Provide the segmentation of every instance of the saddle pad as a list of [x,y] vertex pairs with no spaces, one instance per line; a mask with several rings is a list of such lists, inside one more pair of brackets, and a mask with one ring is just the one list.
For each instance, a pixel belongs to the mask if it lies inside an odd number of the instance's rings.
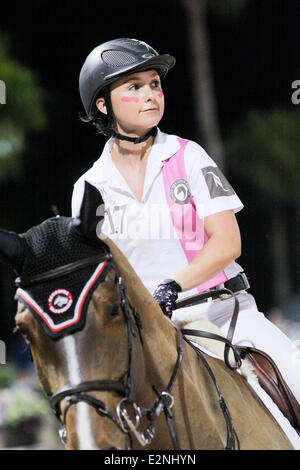
[[261,386],[271,397],[285,417],[289,420],[295,429],[299,432],[300,430],[300,406],[290,389],[284,380],[278,368],[272,359],[264,352],[254,348],[239,346],[238,347],[241,353],[241,357],[248,359],[254,368],[255,373]]

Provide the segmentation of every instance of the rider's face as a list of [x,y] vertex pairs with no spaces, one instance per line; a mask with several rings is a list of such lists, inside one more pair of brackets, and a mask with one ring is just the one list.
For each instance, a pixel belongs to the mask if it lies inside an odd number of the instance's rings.
[[[163,115],[164,109],[164,97],[161,86],[160,78],[156,70],[149,70],[148,71],[136,72],[121,78],[112,84],[111,89],[111,101],[116,123],[117,131],[141,135],[159,123]],[[96,104],[100,110],[106,112],[103,106],[104,102],[99,99]],[[98,106],[102,104],[102,109]]]

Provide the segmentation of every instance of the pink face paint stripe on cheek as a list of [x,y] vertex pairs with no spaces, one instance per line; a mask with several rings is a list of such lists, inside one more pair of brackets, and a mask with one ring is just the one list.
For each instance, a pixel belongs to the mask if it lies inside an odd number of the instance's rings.
[[163,92],[159,92],[158,94],[159,98],[162,98],[164,96]]
[[123,96],[121,99],[121,101],[126,102],[138,102],[139,100],[138,98],[134,97],[129,97]]

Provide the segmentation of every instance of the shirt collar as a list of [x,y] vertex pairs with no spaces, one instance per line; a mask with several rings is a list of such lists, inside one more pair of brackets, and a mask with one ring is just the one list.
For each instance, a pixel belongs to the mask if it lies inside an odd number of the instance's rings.
[[169,135],[163,132],[158,129],[157,135],[153,144],[153,153],[158,157],[160,161],[164,161],[172,156],[179,150],[180,146],[178,139],[175,135]]
[[[172,156],[179,150],[180,146],[177,136],[164,133],[158,127],[158,130],[149,156],[150,158],[149,164],[152,165],[156,163],[158,167],[161,167],[164,161]],[[94,168],[95,172],[93,172],[96,178],[98,183],[107,182],[107,176],[118,171],[113,164],[110,153],[113,143],[113,138],[109,138],[105,144],[100,158],[94,163]]]

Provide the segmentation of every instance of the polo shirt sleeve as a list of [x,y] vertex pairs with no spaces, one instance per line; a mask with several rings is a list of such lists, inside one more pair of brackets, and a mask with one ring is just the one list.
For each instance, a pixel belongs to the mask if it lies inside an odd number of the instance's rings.
[[185,150],[185,165],[190,191],[195,203],[199,217],[203,218],[216,213],[231,209],[235,213],[239,211],[243,208],[243,204],[232,187],[216,164],[205,151],[202,147],[193,141],[189,141]]

